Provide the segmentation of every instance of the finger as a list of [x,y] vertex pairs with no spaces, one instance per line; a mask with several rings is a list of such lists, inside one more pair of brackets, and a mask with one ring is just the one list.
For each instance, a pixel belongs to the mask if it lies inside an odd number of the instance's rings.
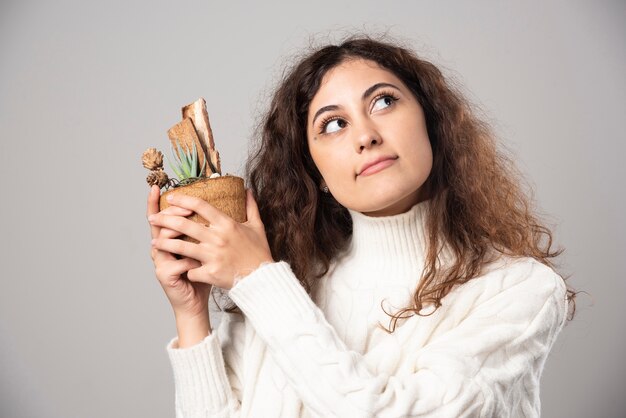
[[212,225],[219,225],[231,221],[231,218],[207,202],[199,198],[178,193],[171,193],[167,196],[172,200],[168,200],[169,204],[178,206],[189,209],[200,215]]
[[200,265],[199,267],[194,268],[187,270],[187,277],[189,281],[194,282],[200,282],[209,284],[213,284],[214,279],[206,270],[205,266]]
[[171,260],[175,260],[176,258],[173,254],[158,249],[153,246],[151,246],[151,257],[155,265],[156,266],[164,262]]
[[[191,210],[180,207],[174,206],[170,206],[158,213],[163,214],[181,216],[185,217],[190,215],[193,213]],[[159,237],[164,238],[174,238],[182,235],[182,233],[168,228],[160,227]]]
[[[146,217],[157,214],[160,211],[159,204],[160,188],[156,185],[152,185],[148,197]],[[151,230],[151,235],[152,239],[156,238],[158,237],[160,228],[156,225],[150,224]]]
[[150,219],[150,223],[159,225],[160,227],[165,228],[182,233],[199,241],[204,240],[207,231],[206,227],[196,222],[190,220],[184,217],[179,216],[165,215],[159,214]]
[[185,234],[182,233],[182,232],[172,229],[164,227],[160,227],[158,238],[171,238],[178,237]]
[[262,223],[261,218],[257,204],[251,189],[246,189],[246,203],[247,223],[258,224]]
[[169,228],[164,227],[160,227],[160,232],[158,238],[175,238],[184,235],[182,232],[174,230]]
[[159,212],[160,205],[159,202],[159,197],[158,186],[153,185],[150,191],[148,199],[148,207],[147,216],[157,213],[163,213],[167,214],[183,216],[188,216],[194,212],[185,208],[174,206],[170,206],[163,210]]
[[[190,270],[202,265],[196,260],[185,257],[180,259],[173,259],[164,263],[159,268],[157,276],[162,284],[171,284],[172,279],[177,278],[182,274]],[[168,283],[163,283],[165,281]]]
[[162,214],[174,215],[179,216],[185,216],[185,217],[190,215],[194,212],[188,209],[176,206],[170,206],[160,212]]
[[159,233],[159,238],[176,238],[181,236],[185,234],[178,231],[172,230],[168,228],[161,228],[160,235]]
[[201,262],[205,261],[206,256],[206,252],[197,244],[177,239],[156,238],[152,242],[152,246],[162,251],[166,251],[173,254],[176,254],[197,260]]
[[[147,217],[158,214],[160,207],[159,202],[160,190],[157,185],[152,185],[150,191],[148,198],[147,213]],[[151,247],[151,258],[156,265],[168,260],[174,260],[176,259],[173,254]],[[152,239],[159,237],[163,231],[159,226],[150,224],[151,230],[151,235]],[[165,235],[170,235],[174,233],[174,231],[169,232],[165,232]]]

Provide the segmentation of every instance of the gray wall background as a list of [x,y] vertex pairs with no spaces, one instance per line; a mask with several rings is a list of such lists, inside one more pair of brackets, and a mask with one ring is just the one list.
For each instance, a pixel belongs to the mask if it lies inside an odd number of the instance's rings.
[[535,187],[537,204],[554,228],[557,244],[566,247],[561,271],[572,275],[569,284],[590,294],[579,294],[577,318],[564,329],[549,358],[542,380],[542,415],[549,417],[626,417],[626,347],[624,267],[617,258],[625,253],[624,118],[626,111],[626,8],[623,1],[364,1],[349,3],[323,0],[309,3],[109,0],[105,2],[61,0],[55,2],[3,0],[0,5],[0,171],[3,183],[0,210],[1,243],[0,332],[0,417],[173,417],[173,381],[164,345],[176,334],[171,309],[154,275],[144,208],[148,189],[139,156],[152,145],[169,154],[166,130],[179,120],[179,107],[205,96],[224,171],[241,174],[257,116],[266,108],[271,90],[285,63],[313,37],[317,43],[340,38],[350,31],[384,32],[407,42],[465,86],[468,98],[480,106]]

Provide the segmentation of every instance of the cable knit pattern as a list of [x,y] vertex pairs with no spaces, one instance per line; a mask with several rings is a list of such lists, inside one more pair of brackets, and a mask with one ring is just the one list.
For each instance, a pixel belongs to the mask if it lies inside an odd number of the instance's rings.
[[[395,333],[389,334],[378,325],[389,326],[389,318],[382,309],[392,312],[409,305],[423,269],[426,249],[424,215],[427,202],[421,202],[402,215],[376,218],[351,211],[354,229],[349,251],[334,263],[309,297],[285,261],[265,264],[240,281],[228,293],[245,315],[224,314],[218,329],[196,346],[179,350],[176,337],[167,346],[175,380],[177,417],[532,417],[540,415],[539,383],[542,371],[550,350],[564,323],[567,310],[565,283],[552,269],[530,258],[500,258],[485,268],[479,277],[453,289],[442,301],[442,306],[429,316],[415,315],[399,321]],[[427,306],[421,313],[431,313]]]

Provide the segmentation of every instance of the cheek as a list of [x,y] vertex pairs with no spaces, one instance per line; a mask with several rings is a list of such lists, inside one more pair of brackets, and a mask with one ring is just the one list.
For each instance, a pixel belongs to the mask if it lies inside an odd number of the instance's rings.
[[320,173],[328,183],[339,184],[351,179],[350,178],[350,174],[352,169],[349,154],[336,147],[332,149],[325,147],[318,146],[316,147],[308,147],[313,160]]
[[315,147],[313,147],[309,146],[309,152],[313,161],[315,165],[323,176],[324,174],[326,161],[323,154]]
[[417,155],[421,155],[423,159],[432,159],[432,151],[427,131],[423,119],[419,118],[414,120],[412,125],[401,134],[405,142],[405,146],[413,150]]
[[433,161],[432,150],[430,143],[427,136],[420,138],[414,148],[413,159],[412,164],[417,173],[421,180],[425,180],[431,172],[432,168]]
[[345,161],[342,165],[341,161],[334,158],[325,158],[316,163],[319,171],[327,183],[337,186],[344,183],[348,178],[348,174],[346,168]]

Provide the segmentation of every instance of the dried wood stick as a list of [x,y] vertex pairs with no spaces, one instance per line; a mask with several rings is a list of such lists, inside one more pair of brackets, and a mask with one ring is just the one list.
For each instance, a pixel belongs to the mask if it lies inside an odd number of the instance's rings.
[[208,163],[209,168],[212,173],[221,173],[221,167],[219,154],[215,147],[215,145],[206,107],[206,101],[202,98],[200,98],[192,103],[187,105],[182,108],[182,115],[183,119],[187,118],[191,119],[201,144],[201,149],[208,159],[209,165]]

